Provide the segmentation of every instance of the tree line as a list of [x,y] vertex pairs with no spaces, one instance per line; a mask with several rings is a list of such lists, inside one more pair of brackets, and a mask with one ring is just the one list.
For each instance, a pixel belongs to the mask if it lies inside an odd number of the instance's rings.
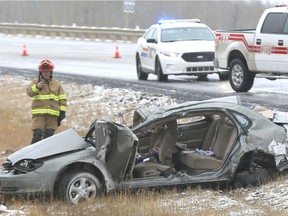
[[268,1],[247,0],[245,1],[219,1],[215,0],[207,1],[158,1],[126,0],[134,3],[133,13],[125,13],[123,5],[125,1],[38,1],[33,1],[0,1],[0,22],[5,22],[12,23],[16,22],[21,23],[30,23],[51,25],[86,26],[105,27],[136,28],[145,29],[160,19],[183,19],[198,18],[213,29],[228,29],[251,28],[256,28],[257,23],[262,13],[265,9],[274,6]]

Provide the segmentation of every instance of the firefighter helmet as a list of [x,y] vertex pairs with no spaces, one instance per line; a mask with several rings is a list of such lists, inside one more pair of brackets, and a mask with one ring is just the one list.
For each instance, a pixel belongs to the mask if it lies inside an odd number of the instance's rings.
[[54,67],[53,63],[49,60],[42,60],[39,65],[38,68],[40,72],[45,71],[50,71],[52,72],[54,68]]

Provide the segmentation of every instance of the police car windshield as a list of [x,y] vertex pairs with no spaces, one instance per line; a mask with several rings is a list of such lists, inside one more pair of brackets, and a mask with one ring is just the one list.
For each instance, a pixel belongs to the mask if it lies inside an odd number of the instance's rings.
[[180,28],[170,28],[162,29],[161,34],[161,41],[164,42],[187,41],[200,40],[213,41],[214,39],[214,35],[209,28],[203,27],[182,27]]

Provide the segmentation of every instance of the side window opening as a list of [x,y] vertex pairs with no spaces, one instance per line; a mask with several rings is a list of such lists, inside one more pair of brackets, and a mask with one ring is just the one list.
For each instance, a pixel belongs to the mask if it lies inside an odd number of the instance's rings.
[[249,119],[247,119],[249,118],[239,113],[232,111],[231,111],[233,115],[234,115],[238,122],[241,126],[241,127],[246,128],[250,127],[252,123],[252,121],[251,123]]
[[287,18],[287,13],[268,13],[266,17],[263,24],[261,31],[261,33],[274,34],[282,34],[283,32],[284,25]]
[[155,28],[153,28],[149,30],[144,36],[145,39],[153,39],[153,34],[155,30]]
[[288,34],[288,18],[287,16],[286,21],[284,25],[283,34]]

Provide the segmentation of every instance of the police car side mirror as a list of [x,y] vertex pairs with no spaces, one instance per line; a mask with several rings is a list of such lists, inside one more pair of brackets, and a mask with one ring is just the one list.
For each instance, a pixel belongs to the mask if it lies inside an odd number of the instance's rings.
[[154,39],[147,39],[147,43],[156,43],[158,42]]

